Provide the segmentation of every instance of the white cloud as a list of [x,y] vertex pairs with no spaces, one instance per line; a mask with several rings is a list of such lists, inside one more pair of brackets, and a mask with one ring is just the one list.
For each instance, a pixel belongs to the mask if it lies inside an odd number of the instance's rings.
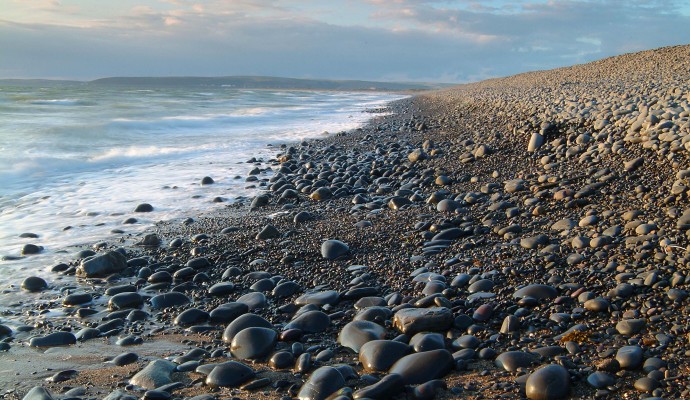
[[72,0],[68,6],[41,2],[42,10],[31,17],[16,15],[27,6],[22,2],[14,3],[0,18],[0,60],[0,74],[7,76],[42,76],[88,78],[118,75],[222,75],[243,74],[342,78],[456,81],[464,81],[583,62],[624,52],[681,43],[689,37],[677,34],[688,31],[690,17],[674,11],[679,3],[568,0],[555,2],[394,0],[332,0],[330,9],[315,0],[210,0],[205,2],[188,0],[145,1],[123,0],[104,12],[87,1]]

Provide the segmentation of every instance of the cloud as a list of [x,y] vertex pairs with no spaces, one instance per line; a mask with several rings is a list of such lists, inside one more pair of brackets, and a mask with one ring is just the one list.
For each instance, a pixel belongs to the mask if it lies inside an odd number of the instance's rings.
[[679,11],[679,2],[605,1],[518,1],[333,0],[328,8],[316,1],[258,0],[208,1],[174,0],[141,2],[132,0],[123,0],[105,11],[86,2],[73,1],[69,7],[42,2],[43,11],[32,17],[16,14],[25,5],[18,5],[0,18],[0,60],[0,77],[45,77],[90,78],[121,75],[267,75],[326,78],[455,81],[460,82],[579,63],[620,53],[681,43],[688,40],[677,32],[687,32],[690,18]]

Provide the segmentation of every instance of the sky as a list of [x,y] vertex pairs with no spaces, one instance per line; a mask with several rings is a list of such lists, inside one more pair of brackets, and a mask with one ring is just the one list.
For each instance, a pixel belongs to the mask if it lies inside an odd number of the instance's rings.
[[524,72],[583,63],[615,55],[665,46],[690,43],[690,0],[526,0],[215,0],[0,0],[0,78],[42,78],[86,80],[112,76],[205,76],[260,75],[304,78],[463,83]]

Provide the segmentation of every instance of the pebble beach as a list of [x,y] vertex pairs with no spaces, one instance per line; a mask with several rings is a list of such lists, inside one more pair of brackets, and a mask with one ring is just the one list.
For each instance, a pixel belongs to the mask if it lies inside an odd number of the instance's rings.
[[[690,399],[689,327],[690,195],[690,46],[675,46],[614,57],[587,64],[496,79],[421,94],[391,103],[362,128],[277,148],[273,158],[246,160],[246,183],[263,188],[258,196],[228,204],[222,211],[158,223],[151,230],[107,241],[53,266],[51,274],[29,277],[4,291],[20,299],[3,308],[0,321],[0,397],[8,399],[314,399]],[[131,219],[153,210],[157,205],[144,203],[131,212]],[[40,251],[40,239],[22,249],[24,257]],[[198,184],[216,184],[211,176]]]

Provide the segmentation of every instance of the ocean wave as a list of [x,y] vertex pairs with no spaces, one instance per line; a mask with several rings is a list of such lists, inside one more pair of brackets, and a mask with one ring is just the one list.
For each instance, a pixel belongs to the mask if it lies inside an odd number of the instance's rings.
[[36,105],[49,105],[70,106],[78,106],[93,105],[93,103],[88,101],[77,99],[37,99],[28,101],[29,104]]

